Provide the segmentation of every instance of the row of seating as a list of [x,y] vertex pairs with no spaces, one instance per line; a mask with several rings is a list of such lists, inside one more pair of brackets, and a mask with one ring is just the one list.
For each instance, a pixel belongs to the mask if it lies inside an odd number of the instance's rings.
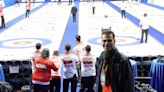
[[137,56],[131,56],[127,58],[137,61],[151,61],[158,58],[160,56],[143,56],[145,57]]
[[154,59],[157,59],[161,56],[142,56],[144,57],[136,56],[130,56],[132,57],[128,57],[128,58],[133,60],[136,61],[137,65],[137,73],[139,77],[149,77],[150,75],[150,70],[151,64]]
[[2,65],[4,73],[5,79],[5,81],[9,83],[13,86],[14,90],[20,90],[23,85],[29,85],[31,81],[31,75],[32,71],[31,66],[31,61],[29,60],[14,60],[12,61],[0,61],[1,66]]
[[0,64],[2,64],[3,68],[5,74],[12,73],[15,71],[16,72],[17,71],[19,73],[26,73],[24,72],[29,73],[31,72],[31,64],[30,60],[24,60],[22,61],[0,61]]
[[[19,89],[24,85],[28,85],[31,81],[31,75],[32,71],[31,66],[31,61],[29,60],[14,60],[10,61],[0,61],[0,64],[2,64],[4,73],[5,75],[5,80],[14,86],[15,89]],[[138,73],[137,78],[138,76],[143,77],[149,77],[150,75],[150,71],[151,61],[159,57],[155,56],[152,56],[150,57],[129,57],[129,59],[134,59],[132,60],[136,61],[137,65],[137,75]],[[13,72],[16,71],[18,72]]]

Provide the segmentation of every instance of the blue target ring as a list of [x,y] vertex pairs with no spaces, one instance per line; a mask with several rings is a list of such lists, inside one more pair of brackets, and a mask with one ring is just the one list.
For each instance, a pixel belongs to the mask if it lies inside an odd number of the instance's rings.
[[19,41],[24,40],[37,40],[41,41],[42,45],[46,45],[51,43],[52,41],[47,39],[41,38],[18,38],[16,39],[12,39],[0,41],[0,48],[4,48],[13,49],[17,49],[28,48],[35,47],[35,45],[25,46],[13,46],[15,47],[11,46],[4,46],[3,44],[7,42],[14,41],[20,42],[18,41],[21,40]]

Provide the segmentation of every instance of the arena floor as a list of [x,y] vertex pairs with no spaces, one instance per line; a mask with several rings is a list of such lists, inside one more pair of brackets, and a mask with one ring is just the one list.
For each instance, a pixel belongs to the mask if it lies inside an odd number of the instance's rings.
[[[164,7],[156,5],[152,3],[143,4],[129,3],[127,1],[127,14],[126,12],[127,18],[125,19],[121,19],[120,9],[119,7],[121,2],[114,2],[95,2],[96,9],[95,11],[95,15],[92,14],[92,3],[84,2],[80,2],[78,5],[78,16],[77,22],[72,22],[72,17],[70,13],[72,5],[68,5],[68,2],[62,2],[61,6],[56,3],[38,3],[32,4],[31,14],[29,18],[25,18],[25,4],[23,3],[19,6],[14,5],[9,7],[4,8],[4,15],[6,24],[6,28],[0,30],[0,56],[2,60],[13,59],[29,59],[31,54],[35,49],[36,42],[39,42],[43,44],[43,48],[49,48],[51,51],[56,50],[61,50],[61,47],[65,44],[60,44],[65,40],[74,47],[75,41],[74,37],[77,33],[81,35],[83,42],[92,46],[92,52],[98,57],[103,49],[101,45],[101,39],[100,41],[101,31],[101,26],[103,22],[104,15],[109,15],[109,20],[116,35],[116,44],[119,50],[128,56],[135,56],[164,55],[164,31],[161,29],[164,29]],[[138,25],[140,20],[144,12],[148,13],[151,27],[148,38],[148,44],[140,43],[141,31]]]

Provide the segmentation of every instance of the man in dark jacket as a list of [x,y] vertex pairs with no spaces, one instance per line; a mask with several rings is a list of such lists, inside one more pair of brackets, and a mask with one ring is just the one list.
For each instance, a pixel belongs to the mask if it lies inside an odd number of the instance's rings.
[[126,56],[125,56],[118,51],[115,45],[115,34],[111,31],[103,31],[101,36],[102,42],[102,43],[104,50],[101,54],[97,62],[97,70],[96,87],[96,92],[134,92],[133,77],[132,68],[130,63]]
[[73,6],[71,9],[71,13],[73,18],[73,22],[76,22],[76,18],[77,10],[76,6]]

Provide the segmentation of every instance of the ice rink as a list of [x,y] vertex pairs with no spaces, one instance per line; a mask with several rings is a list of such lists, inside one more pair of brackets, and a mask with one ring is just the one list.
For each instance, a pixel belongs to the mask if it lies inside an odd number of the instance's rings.
[[[6,24],[6,28],[0,30],[0,56],[2,60],[9,59],[26,59],[30,58],[31,53],[35,50],[35,45],[38,41],[43,44],[43,48],[49,48],[52,54],[52,50],[60,50],[61,54],[64,53],[62,47],[67,43],[71,44],[73,48],[75,44],[75,35],[78,34],[82,36],[82,41],[86,44],[90,44],[92,47],[92,52],[98,57],[103,49],[101,45],[101,26],[103,23],[104,15],[109,15],[108,19],[111,24],[112,28],[116,35],[116,45],[120,52],[121,52],[128,56],[149,56],[164,55],[164,12],[164,7],[151,3],[144,4],[140,3],[132,3],[126,2],[126,9],[127,13],[126,14],[127,18],[122,20],[120,12],[120,6],[121,2],[117,1],[106,2],[96,1],[94,4],[96,8],[95,11],[95,15],[92,14],[92,7],[93,3],[83,2],[79,2],[81,3],[76,2],[72,5],[68,5],[68,2],[63,2],[59,5],[53,2],[45,3],[38,3],[32,4],[31,14],[29,18],[25,18],[25,3],[21,3],[19,7],[15,5],[8,7],[4,8],[4,15]],[[141,34],[141,30],[139,26],[139,21],[142,17],[145,12],[147,13],[150,20],[151,27],[149,31],[148,40],[147,44],[145,43],[140,43]],[[71,7],[75,4],[78,8],[78,13],[77,18],[78,18],[76,22],[72,22],[72,17],[70,13]]]

